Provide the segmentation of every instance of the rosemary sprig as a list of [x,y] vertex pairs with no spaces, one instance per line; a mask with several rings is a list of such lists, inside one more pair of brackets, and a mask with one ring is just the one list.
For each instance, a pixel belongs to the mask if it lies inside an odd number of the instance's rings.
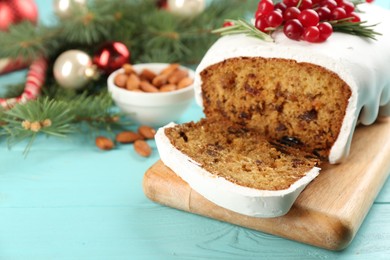
[[272,37],[270,35],[263,32],[259,30],[254,26],[242,19],[235,20],[231,19],[227,19],[226,22],[230,22],[234,25],[230,26],[224,27],[213,30],[212,33],[218,33],[222,35],[239,34],[243,33],[247,35],[248,36],[255,37],[265,41],[272,42],[274,41]]
[[[377,24],[370,25],[366,25],[366,21],[355,22],[351,22],[349,18],[333,21],[329,21],[331,24],[335,32],[340,32],[363,37],[372,39],[376,41],[376,37],[382,34],[377,32],[373,29]],[[222,35],[241,34],[241,33],[264,40],[270,42],[274,41],[270,35],[259,30],[253,25],[241,19],[235,20],[231,19],[227,19],[226,22],[231,22],[233,25],[216,29],[211,32],[214,33],[218,33]],[[276,29],[272,28],[271,32]]]
[[359,36],[376,40],[376,36],[382,35],[382,34],[375,31],[374,28],[376,24],[371,25],[367,25],[365,21],[355,22],[351,22],[349,18],[345,18],[347,19],[343,19],[334,21],[329,21],[331,24],[335,32],[340,32]]

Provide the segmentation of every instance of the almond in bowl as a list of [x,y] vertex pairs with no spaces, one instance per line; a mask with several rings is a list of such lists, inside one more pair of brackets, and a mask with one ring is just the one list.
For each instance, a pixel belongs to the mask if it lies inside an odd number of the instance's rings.
[[193,87],[194,71],[178,64],[156,63],[147,63],[134,65],[126,64],[120,69],[112,73],[108,78],[108,89],[115,103],[130,119],[136,123],[155,127],[159,127],[169,123],[178,121],[194,99],[194,91]]

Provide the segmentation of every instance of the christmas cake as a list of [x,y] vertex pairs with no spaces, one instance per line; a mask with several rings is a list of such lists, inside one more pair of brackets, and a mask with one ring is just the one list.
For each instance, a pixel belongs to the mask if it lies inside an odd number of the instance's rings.
[[361,19],[375,25],[375,31],[382,33],[374,40],[343,33],[335,33],[323,43],[311,43],[291,40],[281,32],[273,33],[274,42],[268,42],[242,34],[223,36],[211,47],[197,68],[195,81],[197,102],[203,107],[206,118],[199,122],[180,125],[172,124],[160,129],[156,136],[156,142],[163,162],[186,181],[196,191],[218,205],[246,215],[262,217],[273,217],[285,214],[304,187],[319,174],[317,164],[321,162],[339,163],[347,158],[354,130],[358,123],[366,125],[373,124],[379,115],[390,115],[390,78],[388,71],[390,64],[390,34],[386,33],[390,25],[390,12],[375,6],[366,4],[359,6]]

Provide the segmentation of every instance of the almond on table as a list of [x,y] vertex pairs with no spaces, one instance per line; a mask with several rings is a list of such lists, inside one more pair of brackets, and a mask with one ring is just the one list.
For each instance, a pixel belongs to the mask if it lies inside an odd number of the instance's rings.
[[115,138],[117,142],[125,144],[130,143],[132,143],[136,141],[136,140],[140,140],[144,139],[144,137],[138,133],[131,131],[125,131],[118,133]]
[[110,139],[106,137],[102,136],[97,136],[95,140],[95,143],[98,148],[102,150],[111,150],[114,146],[114,142]]
[[151,155],[152,151],[151,147],[149,145],[146,141],[142,140],[138,140],[134,142],[134,150],[140,155],[144,157],[149,157]]
[[143,125],[138,128],[138,133],[144,137],[148,139],[153,139],[156,133],[156,130],[153,128],[149,126]]

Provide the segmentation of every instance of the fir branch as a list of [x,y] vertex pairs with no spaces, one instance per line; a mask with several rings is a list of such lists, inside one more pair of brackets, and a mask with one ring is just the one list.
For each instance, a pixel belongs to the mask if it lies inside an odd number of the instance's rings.
[[10,110],[3,112],[2,120],[5,125],[2,126],[4,133],[8,135],[9,146],[19,141],[26,139],[30,140],[25,149],[24,153],[27,154],[31,147],[36,137],[40,132],[49,135],[60,136],[64,136],[75,131],[75,128],[70,124],[74,117],[67,104],[64,102],[52,100],[46,97],[46,98],[39,99],[22,104],[18,104]]
[[211,31],[214,33],[218,33],[222,35],[239,34],[245,34],[249,36],[255,37],[262,40],[272,42],[273,40],[271,36],[259,30],[254,26],[247,22],[241,19],[237,20],[228,19],[227,22],[231,22],[234,24],[231,26],[224,27]]
[[8,32],[0,31],[0,46],[3,46],[0,49],[0,57],[5,58],[14,58],[14,59],[22,57],[27,61],[34,60],[46,53],[46,49],[42,43],[45,39],[44,30],[35,27],[32,23],[28,22],[23,22],[18,24],[10,26],[9,30]]

